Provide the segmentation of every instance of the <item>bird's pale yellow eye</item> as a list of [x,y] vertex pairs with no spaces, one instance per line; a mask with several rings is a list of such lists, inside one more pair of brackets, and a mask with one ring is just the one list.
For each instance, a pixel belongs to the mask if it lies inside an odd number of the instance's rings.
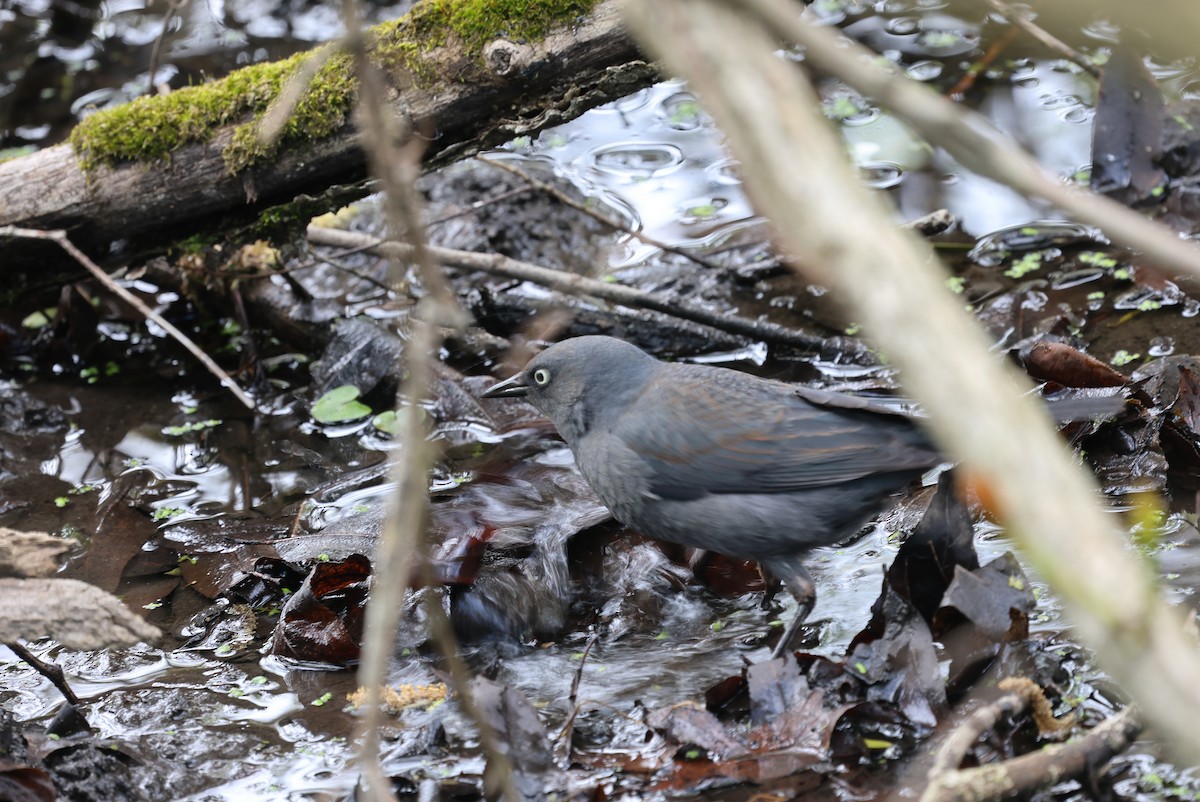
[[539,368],[533,372],[532,377],[535,383],[539,386],[545,386],[550,382],[551,376],[550,371],[544,368]]

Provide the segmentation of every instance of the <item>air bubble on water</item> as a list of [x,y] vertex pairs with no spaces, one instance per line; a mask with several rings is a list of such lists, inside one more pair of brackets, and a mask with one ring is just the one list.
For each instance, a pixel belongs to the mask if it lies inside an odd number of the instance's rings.
[[1161,357],[1169,355],[1175,351],[1175,345],[1173,339],[1167,336],[1162,336],[1152,339],[1147,350],[1148,354],[1153,357]]

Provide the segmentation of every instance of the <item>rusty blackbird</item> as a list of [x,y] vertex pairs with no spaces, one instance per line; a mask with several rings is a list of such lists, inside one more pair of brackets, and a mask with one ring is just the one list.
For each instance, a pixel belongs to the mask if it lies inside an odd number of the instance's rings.
[[572,451],[581,474],[618,520],[653,538],[755,560],[786,585],[799,602],[799,613],[775,651],[786,651],[815,602],[815,586],[802,561],[811,549],[840,541],[853,534],[881,509],[886,498],[944,459],[910,418],[860,397],[804,388],[713,366],[662,362],[620,339],[586,335],[554,345],[534,357],[523,371],[485,391],[484,397],[522,396],[549,418]]

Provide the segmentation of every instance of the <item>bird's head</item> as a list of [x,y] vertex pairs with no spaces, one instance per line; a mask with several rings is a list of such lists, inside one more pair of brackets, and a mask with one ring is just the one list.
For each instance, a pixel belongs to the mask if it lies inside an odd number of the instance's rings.
[[620,340],[604,336],[585,336],[567,340],[552,346],[534,357],[521,372],[485,391],[483,397],[524,397],[551,420],[568,444],[573,444],[596,428],[608,425],[635,400],[664,365],[636,347]]

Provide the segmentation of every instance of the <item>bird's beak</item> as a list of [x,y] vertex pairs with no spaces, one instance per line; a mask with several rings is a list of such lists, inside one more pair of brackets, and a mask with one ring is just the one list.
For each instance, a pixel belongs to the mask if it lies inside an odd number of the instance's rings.
[[523,397],[528,394],[529,386],[524,372],[519,372],[510,378],[491,387],[482,393],[482,397],[489,398],[512,397]]

